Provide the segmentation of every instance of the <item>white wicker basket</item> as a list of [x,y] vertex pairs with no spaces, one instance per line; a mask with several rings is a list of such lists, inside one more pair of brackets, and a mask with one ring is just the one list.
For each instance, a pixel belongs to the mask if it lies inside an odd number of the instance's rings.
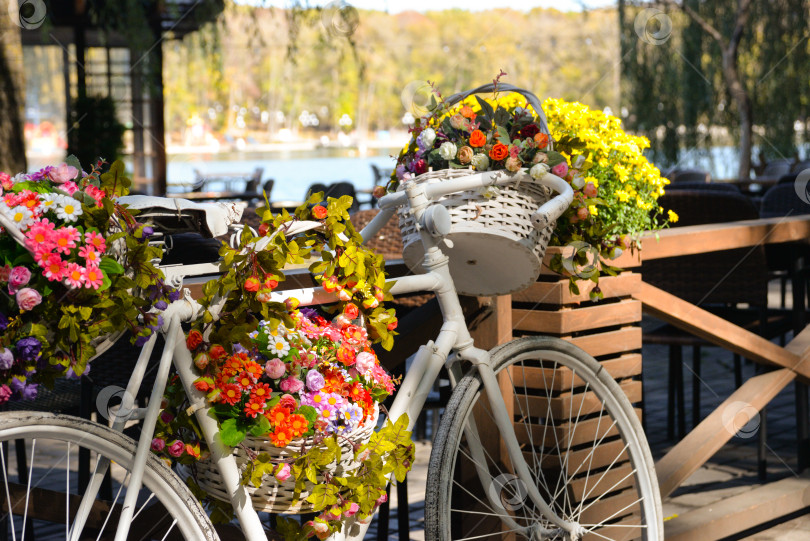
[[[545,251],[548,245],[555,223],[541,230],[535,228],[530,219],[533,212],[550,199],[552,190],[537,183],[524,171],[513,173],[503,170],[486,173],[493,176],[510,175],[516,182],[495,188],[497,196],[488,198],[476,189],[451,194],[436,200],[448,209],[451,219],[451,231],[439,246],[450,259],[450,270],[458,292],[467,295],[503,295],[524,289],[537,279]],[[403,258],[412,272],[424,272],[422,265],[424,250],[413,218],[406,207],[400,211],[400,225],[403,241]],[[449,169],[424,173],[412,181],[431,183],[473,174],[472,170]]]
[[[245,488],[251,499],[256,511],[287,514],[298,514],[312,511],[312,504],[306,501],[310,485],[300,494],[295,494],[295,480],[292,476],[283,483],[279,483],[275,476],[265,475],[261,486],[257,488],[249,483]],[[360,445],[367,443],[375,429],[379,413],[379,408],[375,405],[373,416],[357,429],[339,438],[341,453],[341,461],[327,468],[332,474],[355,470],[360,464],[354,460],[354,452],[351,444]],[[315,444],[312,438],[293,440],[286,448],[277,448],[267,439],[248,436],[242,444],[256,454],[267,453],[274,459],[285,460],[294,458],[302,447],[310,448]],[[230,497],[212,460],[208,459],[196,463],[196,480],[200,487],[213,497],[225,501],[230,501]],[[249,461],[246,451],[240,446],[232,449],[241,473]],[[190,467],[180,465],[177,472],[185,478],[191,475]]]

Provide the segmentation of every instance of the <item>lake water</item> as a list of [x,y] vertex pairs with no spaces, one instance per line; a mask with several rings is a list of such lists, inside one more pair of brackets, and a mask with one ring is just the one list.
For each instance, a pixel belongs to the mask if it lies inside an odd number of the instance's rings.
[[[327,184],[338,181],[347,180],[353,183],[357,189],[370,189],[375,184],[371,164],[383,169],[391,169],[396,161],[389,155],[396,153],[396,149],[372,150],[360,156],[356,150],[342,149],[318,149],[310,151],[299,151],[264,153],[241,153],[209,155],[169,155],[167,174],[170,191],[183,191],[178,185],[172,188],[172,184],[193,182],[196,170],[205,175],[224,173],[251,173],[258,167],[264,168],[262,180],[275,179],[271,200],[301,201],[310,185],[317,182]],[[213,191],[225,190],[223,183],[212,182],[206,188]]]

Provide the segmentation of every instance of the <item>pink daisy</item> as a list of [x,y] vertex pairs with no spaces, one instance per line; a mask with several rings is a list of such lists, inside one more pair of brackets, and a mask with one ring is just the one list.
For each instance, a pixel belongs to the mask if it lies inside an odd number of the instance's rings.
[[69,181],[62,184],[61,183],[60,189],[72,196],[79,188],[77,184],[73,181]]
[[58,254],[51,253],[48,257],[44,265],[41,262],[40,264],[44,270],[44,276],[51,281],[58,281],[63,278],[67,267],[67,263],[61,260]]
[[31,250],[35,250],[39,249],[50,250],[55,247],[55,233],[54,235],[55,224],[50,223],[47,219],[43,219],[34,222],[25,234],[26,240],[25,245]]
[[85,233],[85,242],[89,245],[93,246],[99,253],[104,253],[106,250],[106,243],[105,238],[98,233],[94,231],[89,231]]
[[100,263],[100,257],[98,253],[94,250],[92,246],[84,246],[79,249],[79,256],[84,258],[87,266],[91,266],[98,267]]
[[80,288],[85,280],[85,274],[86,269],[75,263],[71,263],[67,265],[67,270],[65,274],[65,280],[68,286],[75,288]]
[[78,230],[74,227],[70,226],[55,230],[55,237],[56,251],[69,254],[71,250],[76,247],[75,242],[81,238]]
[[89,195],[95,200],[98,207],[102,207],[102,200],[106,195],[105,191],[89,183],[85,189],[85,192]]
[[88,266],[85,270],[83,275],[85,283],[85,287],[89,288],[93,288],[97,290],[103,283],[103,276],[102,272],[98,267],[94,267]]

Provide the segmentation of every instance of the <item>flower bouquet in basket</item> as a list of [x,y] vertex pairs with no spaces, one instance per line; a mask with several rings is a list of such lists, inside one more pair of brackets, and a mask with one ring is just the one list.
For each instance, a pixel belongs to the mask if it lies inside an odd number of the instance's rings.
[[[160,315],[152,309],[165,308],[166,302],[179,293],[164,285],[161,272],[150,262],[161,257],[162,251],[147,242],[152,229],[139,223],[118,198],[128,192],[130,180],[125,177],[123,163],[116,162],[103,174],[101,161],[87,174],[73,157],[58,167],[47,167],[35,173],[12,176],[0,172],[0,301],[0,404],[11,400],[36,398],[39,384],[51,386],[57,377],[78,377],[88,369],[88,362],[112,341],[105,338],[128,329],[136,342],[145,342],[161,323]],[[134,287],[149,291],[149,301],[131,293]]]
[[[435,89],[426,115],[416,120],[409,143],[401,151],[387,190],[396,191],[403,182],[436,182],[473,172],[494,175],[500,172],[516,177],[512,186],[482,188],[478,193],[452,194],[442,200],[454,221],[454,231],[448,236],[455,246],[446,248],[452,259],[455,250],[461,263],[451,261],[451,270],[461,292],[499,294],[523,288],[536,279],[546,245],[572,247],[565,257],[558,254],[551,261],[552,269],[570,277],[571,289],[578,294],[577,280],[589,279],[598,284],[591,292],[593,300],[602,297],[598,287],[599,273],[615,274],[618,270],[606,262],[621,255],[623,250],[640,248],[638,239],[642,232],[659,229],[667,223],[655,216],[665,211],[656,204],[668,182],[641,152],[650,145],[646,139],[624,133],[619,119],[581,104],[549,98],[541,104],[533,94],[500,82],[503,72],[491,84],[445,98]],[[489,269],[489,275],[501,276],[505,258],[498,252],[504,244],[503,238],[488,246],[482,246],[480,233],[467,249],[463,244],[477,222],[483,231],[501,230],[511,241],[534,249],[534,260],[512,287],[499,291],[483,291],[469,280],[464,265],[486,265],[478,254],[487,251],[496,268]],[[548,193],[531,184],[550,173],[566,180],[575,192],[573,203],[556,223],[538,235],[522,220],[548,198]],[[407,262],[415,271],[422,261],[413,221],[406,216],[400,218]],[[670,210],[669,221],[678,219]],[[475,285],[479,290],[464,291]]]
[[[393,473],[401,481],[411,465],[414,453],[406,416],[377,429],[380,403],[394,391],[394,382],[381,366],[371,346],[375,341],[390,349],[396,324],[393,312],[379,305],[387,295],[382,258],[363,246],[347,217],[351,198],[331,199],[323,206],[318,193],[292,215],[275,216],[260,208],[263,221],[257,236],[246,229],[238,249],[223,248],[223,277],[207,284],[203,304],[209,308],[202,323],[190,331],[186,340],[200,374],[194,387],[207,394],[210,412],[219,422],[222,442],[233,448],[242,471],[242,478],[256,510],[278,513],[317,513],[316,518],[302,525],[288,517],[277,520],[278,530],[289,540],[315,535],[323,538],[342,528],[346,519],[367,520],[386,498],[387,475]],[[189,484],[214,511],[213,518],[226,520],[232,515],[227,494],[188,411],[180,384],[170,383],[152,449],[165,457],[184,464]],[[283,267],[308,261],[315,278],[341,301],[322,312],[302,307],[295,298],[273,303],[271,293],[284,278]],[[304,219],[317,228],[292,234]]]

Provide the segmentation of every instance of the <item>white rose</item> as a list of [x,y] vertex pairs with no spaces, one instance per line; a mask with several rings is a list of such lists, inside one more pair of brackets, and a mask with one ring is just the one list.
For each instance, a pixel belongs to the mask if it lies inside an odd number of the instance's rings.
[[418,142],[419,146],[426,149],[432,147],[435,141],[436,137],[435,131],[431,128],[425,128],[421,133],[418,138]]
[[439,153],[441,158],[448,161],[452,160],[456,156],[457,152],[457,148],[455,144],[449,141],[441,144],[439,149]]
[[586,161],[586,157],[582,155],[578,155],[575,159],[573,165],[572,163],[572,168],[578,169],[582,167]]
[[545,163],[538,163],[529,170],[530,174],[533,179],[538,180],[542,179],[549,171],[549,166]]
[[486,170],[489,166],[489,158],[485,154],[481,153],[482,154],[475,154],[470,162],[477,171],[482,171]]
[[585,180],[583,176],[581,175],[576,175],[573,179],[571,185],[576,189],[581,189],[583,188],[585,184]]

